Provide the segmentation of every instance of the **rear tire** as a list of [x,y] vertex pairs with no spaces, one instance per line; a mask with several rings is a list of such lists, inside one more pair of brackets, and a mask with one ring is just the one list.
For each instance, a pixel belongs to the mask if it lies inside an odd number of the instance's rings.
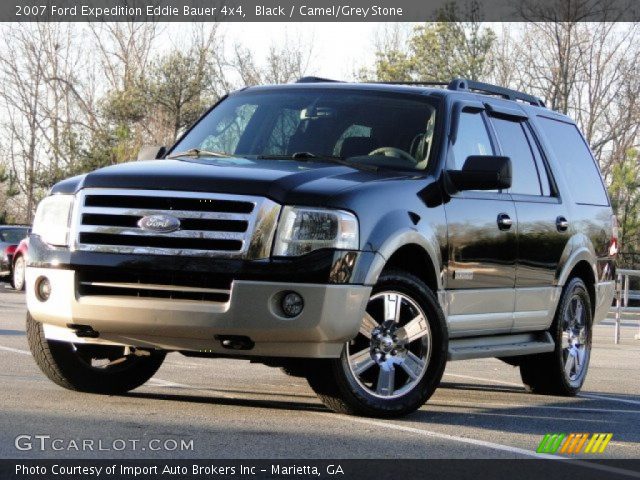
[[25,271],[26,263],[24,257],[20,254],[14,261],[12,273],[11,278],[11,283],[14,289],[18,291],[23,291],[25,288]]
[[[27,337],[31,352],[38,366],[47,377],[59,386],[70,390],[102,394],[122,394],[143,385],[157,372],[164,360],[167,352],[153,351],[150,356],[123,356],[124,347],[85,345],[49,340],[45,338],[42,324],[34,320],[28,312],[26,323]],[[101,360],[109,364],[100,367],[92,365],[92,360]]]
[[446,364],[448,341],[445,319],[435,295],[421,279],[402,271],[392,270],[383,273],[373,290],[359,334],[350,342],[346,344],[340,358],[320,362],[307,376],[309,384],[326,406],[337,413],[387,418],[405,415],[419,409],[435,391],[439,384]]
[[550,332],[556,344],[553,352],[523,357],[520,366],[521,378],[528,392],[539,394],[574,396],[579,392],[586,378],[590,357],[592,337],[592,323],[593,319],[590,296],[583,280],[577,277],[572,279],[565,285]]

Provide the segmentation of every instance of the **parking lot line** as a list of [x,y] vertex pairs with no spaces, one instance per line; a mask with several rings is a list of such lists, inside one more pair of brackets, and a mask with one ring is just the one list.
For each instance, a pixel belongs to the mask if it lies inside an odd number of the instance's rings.
[[602,395],[590,393],[579,393],[578,396],[586,398],[596,399],[601,400],[605,400],[623,403],[635,405],[640,405],[640,401],[615,397],[606,395]]
[[[640,401],[615,397],[615,396],[602,395],[590,393],[580,393],[576,396],[583,398],[587,398],[595,400],[605,400],[635,405],[640,405]],[[446,373],[443,375],[453,377],[471,379],[484,382],[512,386],[522,386],[522,384],[511,382],[499,381],[499,380],[463,375]]]
[[31,355],[31,352],[24,350],[12,348],[8,347],[0,346],[0,350],[14,353],[26,355]]
[[[402,425],[388,421],[375,420],[368,418],[340,415],[344,419],[350,421],[393,430],[402,431],[419,435],[462,443],[486,448],[530,457],[546,459],[565,459],[561,457],[555,455],[538,453],[534,451],[512,446],[500,444],[472,438],[447,434],[429,430]],[[317,415],[335,418],[338,415],[334,413],[314,412],[308,412]]]
[[[512,446],[465,437],[447,434],[398,424],[387,421],[382,421],[366,418],[343,415],[339,415],[345,420],[368,425],[411,433],[419,435],[453,441],[505,452],[517,454],[534,458],[551,460],[568,461],[573,465],[636,478],[640,478],[640,473],[635,471],[618,468],[586,461],[577,460],[555,455],[538,453],[534,451]],[[336,417],[336,413],[312,412],[307,412],[313,414],[328,417]]]
[[520,387],[524,389],[523,384],[519,383],[509,382],[497,380],[465,375],[446,373],[445,371],[444,376],[449,376],[459,378],[467,379],[476,380],[488,383],[499,384],[503,385]]
[[[491,412],[482,412],[475,411],[471,412],[462,412],[458,413],[470,416],[495,416],[500,417],[523,418],[531,418],[543,420],[551,420],[558,421],[559,417],[547,416],[531,415],[530,413],[524,414],[503,413]],[[604,423],[609,424],[614,423],[610,420],[573,418],[572,417],[562,416],[560,420],[567,421],[575,421],[595,423]],[[448,408],[456,408],[454,405],[449,405]],[[432,406],[433,404],[427,402],[426,406]],[[465,407],[456,407],[462,409]]]
[[592,413],[615,413],[636,414],[640,414],[640,410],[614,409],[595,408],[585,407],[562,406],[550,405],[518,404],[491,402],[487,403],[471,402],[465,402],[457,401],[454,403],[449,403],[440,401],[436,402],[429,401],[427,405],[448,407],[460,405],[478,407],[484,407],[488,408],[499,407],[524,408],[533,409],[543,409],[567,411],[587,412]]

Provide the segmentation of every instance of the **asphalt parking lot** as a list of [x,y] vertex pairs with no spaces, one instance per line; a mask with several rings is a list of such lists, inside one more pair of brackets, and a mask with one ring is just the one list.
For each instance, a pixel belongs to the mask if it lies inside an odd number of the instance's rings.
[[[544,434],[558,432],[613,433],[613,438],[601,458],[640,458],[640,341],[633,338],[639,329],[635,321],[624,320],[621,345],[614,345],[612,325],[596,326],[590,372],[581,396],[571,398],[527,395],[520,381],[518,370],[494,359],[449,363],[441,387],[427,404],[407,418],[385,421],[336,415],[325,409],[302,379],[289,377],[276,369],[243,361],[195,359],[172,353],[152,381],[128,395],[108,397],[75,393],[58,388],[40,373],[29,353],[23,328],[25,312],[24,296],[0,284],[0,458],[266,458],[532,458]],[[18,435],[46,435],[63,440],[55,451],[34,441],[27,451],[15,448]],[[103,450],[80,451],[68,447],[71,441],[100,440]],[[127,448],[121,450],[119,440],[127,441]],[[182,441],[186,448],[172,449]],[[154,439],[157,450],[148,447]]]

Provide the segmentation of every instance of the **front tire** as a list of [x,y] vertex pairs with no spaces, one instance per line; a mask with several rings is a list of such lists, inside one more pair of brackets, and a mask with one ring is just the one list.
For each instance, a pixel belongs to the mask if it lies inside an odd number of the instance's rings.
[[43,324],[34,320],[28,312],[26,323],[27,337],[31,352],[38,366],[47,377],[59,386],[70,390],[102,394],[122,394],[143,385],[157,372],[164,360],[166,352],[154,351],[148,356],[125,355],[125,347],[88,345],[49,340],[45,339]]
[[23,291],[25,288],[25,273],[26,263],[24,257],[20,254],[14,261],[13,269],[11,277],[11,283],[14,289],[18,291]]
[[550,332],[555,341],[556,346],[553,352],[528,356],[523,358],[520,367],[521,377],[528,391],[532,393],[567,396],[575,396],[580,390],[586,378],[590,357],[592,338],[592,328],[593,318],[590,297],[586,286],[581,278],[573,278],[565,285]]
[[312,388],[327,407],[339,413],[387,418],[401,416],[419,409],[434,392],[440,382],[446,364],[448,341],[444,316],[435,296],[425,283],[415,276],[399,270],[390,270],[383,273],[372,292],[359,333],[354,339],[346,344],[340,358],[322,362],[308,374],[307,379]]

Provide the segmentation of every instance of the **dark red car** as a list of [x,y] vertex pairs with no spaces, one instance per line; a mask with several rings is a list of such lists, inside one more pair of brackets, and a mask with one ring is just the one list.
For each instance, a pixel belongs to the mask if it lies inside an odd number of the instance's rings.
[[11,225],[0,225],[0,277],[8,276],[12,277],[15,254],[17,247],[21,240],[27,236],[29,230],[29,226]]
[[25,274],[28,250],[29,246],[29,238],[28,236],[23,239],[20,242],[13,253],[13,262],[11,280],[12,285],[16,290],[21,291],[25,289]]

